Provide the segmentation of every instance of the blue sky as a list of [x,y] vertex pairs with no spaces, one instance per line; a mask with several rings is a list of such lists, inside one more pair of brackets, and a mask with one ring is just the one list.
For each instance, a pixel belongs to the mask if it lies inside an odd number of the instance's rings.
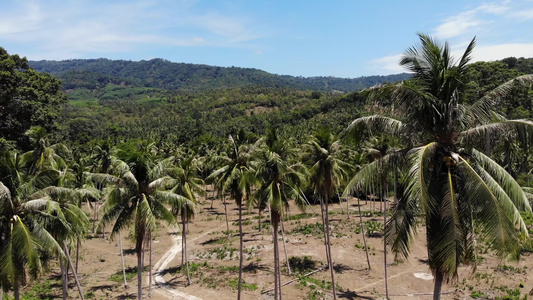
[[495,60],[511,56],[522,57],[533,57],[533,1],[467,1],[459,0],[437,1],[403,0],[376,1],[354,0],[264,0],[232,0],[116,1],[112,0],[70,1],[26,1],[2,0],[0,4],[0,47],[4,47],[9,53],[24,56],[31,60],[59,60],[75,58],[100,58],[138,60],[161,58],[176,62],[256,68],[272,73],[299,76],[319,76],[354,77],[397,73],[403,71],[397,64],[404,50],[417,43],[417,32],[427,33],[442,41],[448,41],[457,57],[472,37],[477,36],[477,46],[474,52],[474,60]]

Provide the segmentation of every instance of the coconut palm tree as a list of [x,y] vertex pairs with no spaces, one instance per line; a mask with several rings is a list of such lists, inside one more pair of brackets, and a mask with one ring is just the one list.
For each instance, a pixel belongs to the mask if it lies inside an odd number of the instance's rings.
[[172,168],[164,172],[169,178],[166,178],[164,185],[166,185],[170,188],[169,192],[177,196],[176,201],[171,201],[172,211],[176,216],[180,216],[182,225],[182,261],[181,268],[186,267],[187,284],[191,284],[188,262],[187,251],[187,239],[186,235],[188,231],[188,221],[194,218],[197,204],[196,195],[202,195],[206,192],[202,187],[204,183],[198,176],[197,159],[192,155],[187,158],[180,160],[177,167]]
[[291,164],[288,155],[296,152],[290,149],[286,142],[278,138],[276,132],[273,130],[268,134],[263,147],[254,153],[254,159],[257,165],[255,175],[260,185],[254,196],[254,201],[250,201],[250,205],[254,205],[261,202],[267,203],[270,210],[271,225],[273,230],[274,256],[275,299],[281,299],[280,262],[279,256],[278,237],[279,226],[283,216],[288,209],[289,199],[294,199],[297,206],[303,211],[305,207],[305,203],[301,195],[300,191],[305,182],[307,175],[307,170],[303,164],[299,163]]
[[235,139],[230,135],[228,139],[230,143],[231,148],[228,156],[219,157],[223,164],[223,166],[212,173],[209,177],[217,178],[217,185],[221,186],[222,193],[228,192],[235,201],[238,207],[239,213],[239,253],[240,257],[239,262],[238,299],[241,299],[242,281],[243,257],[243,242],[242,219],[242,207],[249,198],[251,191],[251,187],[254,182],[254,175],[251,168],[251,159],[249,146],[245,142],[244,131],[240,131]]
[[47,187],[38,191],[30,196],[31,200],[26,203],[39,210],[36,214],[36,219],[47,231],[52,233],[52,235],[59,245],[63,247],[65,257],[59,257],[61,271],[63,283],[63,299],[67,299],[68,281],[68,266],[70,265],[72,269],[81,299],[85,298],[80,285],[77,275],[77,271],[71,261],[68,244],[77,244],[88,231],[89,220],[83,211],[77,205],[78,199],[83,197],[83,191],[65,187],[65,183],[60,181],[64,178],[61,176],[56,185]]
[[[36,277],[42,272],[43,268],[54,255],[65,257],[61,247],[42,223],[46,208],[40,199],[30,200],[29,196],[36,191],[49,186],[58,175],[56,170],[48,169],[37,171],[31,175],[27,173],[28,169],[24,167],[29,164],[22,160],[22,156],[14,152],[7,152],[0,153],[0,288],[4,291],[13,286],[14,296],[16,300],[20,299],[19,290],[20,286],[25,284],[28,276]],[[48,201],[48,205],[56,205],[52,201]]]
[[[374,182],[377,182],[378,196],[380,203],[380,210],[383,214],[383,223],[387,224],[388,209],[387,204],[387,197],[389,186],[389,173],[393,173],[394,186],[396,186],[396,178],[398,162],[403,159],[403,155],[398,146],[397,140],[393,136],[380,135],[378,136],[372,136],[363,144],[365,152],[368,154],[370,163],[366,164],[352,179],[348,186],[350,187],[356,184],[363,188],[367,192],[374,192]],[[387,254],[388,254],[386,240],[383,241],[384,263],[384,271],[386,298],[389,299]],[[368,180],[369,177],[375,180]]]
[[111,159],[110,174],[97,173],[90,176],[98,182],[114,184],[108,188],[105,203],[102,208],[104,212],[99,225],[104,226],[113,221],[113,227],[111,233],[111,239],[121,230],[130,225],[134,226],[135,249],[137,256],[138,284],[138,299],[142,299],[142,272],[143,264],[142,255],[145,238],[156,228],[156,219],[161,219],[172,225],[177,224],[174,215],[163,204],[176,198],[170,193],[161,193],[157,190],[160,181],[161,171],[165,168],[160,164],[153,164],[153,153],[151,149],[152,144],[143,144],[136,150],[130,150],[122,154],[130,164],[116,158]]
[[350,165],[342,161],[336,157],[340,150],[340,143],[335,138],[328,128],[324,128],[315,132],[308,144],[309,160],[312,165],[309,170],[310,174],[309,181],[310,186],[313,190],[315,195],[320,200],[323,225],[324,229],[324,239],[328,266],[330,270],[332,283],[332,290],[334,299],[337,298],[336,293],[335,280],[333,264],[331,253],[330,242],[328,207],[329,199],[338,188],[346,177]]
[[400,83],[375,88],[368,92],[371,96],[392,102],[402,121],[381,115],[368,116],[354,120],[346,130],[355,137],[364,132],[369,133],[383,132],[403,138],[410,151],[406,166],[409,170],[409,179],[405,192],[386,227],[386,240],[395,254],[400,257],[407,257],[416,227],[416,215],[422,213],[425,219],[429,266],[435,277],[433,299],[440,299],[442,283],[456,277],[460,263],[474,263],[474,250],[477,234],[501,255],[517,254],[520,237],[527,236],[527,229],[518,211],[532,212],[523,190],[504,168],[476,148],[487,135],[495,136],[502,133],[520,133],[533,131],[533,122],[526,120],[507,120],[492,110],[515,84],[532,84],[533,75],[521,76],[496,88],[471,105],[464,105],[465,71],[475,44],[475,38],[470,42],[464,53],[457,61],[452,58],[448,44],[442,45],[427,35],[419,34],[421,46],[409,48],[399,63],[413,73],[412,79]]

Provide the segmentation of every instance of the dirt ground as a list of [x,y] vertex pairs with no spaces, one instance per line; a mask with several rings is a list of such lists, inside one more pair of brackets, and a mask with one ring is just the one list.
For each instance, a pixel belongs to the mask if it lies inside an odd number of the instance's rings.
[[[224,207],[220,199],[212,200],[210,190],[208,199],[202,198],[195,219],[189,226],[187,241],[192,284],[187,286],[185,272],[180,271],[181,255],[181,231],[161,224],[153,239],[154,282],[151,292],[151,299],[236,299],[239,255],[238,211],[232,199],[226,202],[229,216],[230,238],[226,234]],[[331,247],[339,299],[383,299],[385,295],[383,239],[378,234],[367,238],[370,256],[371,270],[368,270],[362,235],[359,229],[358,205],[355,199],[349,199],[350,219],[346,215],[347,202],[330,205]],[[284,250],[280,233],[280,253],[283,283],[293,281],[282,288],[284,299],[332,299],[329,270],[319,271],[307,277],[300,275],[319,269],[325,265],[325,250],[320,223],[319,206],[310,206],[304,215],[293,205],[290,210],[289,219],[283,222],[287,256],[299,258],[301,262],[290,276],[286,267]],[[517,294],[523,297],[533,290],[533,279],[528,270],[532,268],[533,262],[525,253],[520,262],[503,262],[488,253],[479,253],[481,261],[474,272],[471,267],[462,268],[457,281],[443,286],[443,299],[470,299],[474,297],[488,299]],[[137,290],[137,276],[128,280],[129,288],[125,289],[122,281],[121,262],[118,236],[110,241],[108,233],[103,239],[101,234],[92,236],[83,242],[80,257],[79,276],[86,299],[135,299]],[[274,294],[264,292],[273,288],[273,246],[267,211],[262,214],[263,228],[259,233],[257,211],[246,211],[243,217],[244,245],[244,282],[243,299],[272,299]],[[388,254],[388,286],[391,299],[431,299],[433,284],[428,267],[423,228],[420,228],[409,259],[404,262],[395,262],[392,254]],[[369,230],[383,222],[383,216],[378,214],[370,215],[370,211],[379,211],[380,203],[361,201],[361,208],[365,215],[364,220]],[[48,298],[61,297],[61,286],[57,272],[52,272],[32,285],[52,282]],[[122,232],[126,268],[134,268],[137,262],[132,242],[128,238],[128,232]],[[68,298],[79,299],[72,275]],[[144,296],[148,297],[148,269],[143,277]],[[29,292],[36,289],[30,284],[24,291]],[[144,258],[147,266],[149,256],[147,251]]]

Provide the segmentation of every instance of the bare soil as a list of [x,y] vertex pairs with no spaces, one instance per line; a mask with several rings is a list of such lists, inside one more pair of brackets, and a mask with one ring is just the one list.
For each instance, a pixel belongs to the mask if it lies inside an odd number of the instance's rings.
[[[181,229],[168,227],[161,223],[153,238],[153,264],[161,270],[153,269],[162,285],[153,284],[151,299],[236,299],[239,255],[238,210],[233,201],[226,200],[229,217],[230,237],[226,233],[224,208],[221,199],[213,199],[211,189],[207,199],[201,199],[196,217],[189,227],[187,238],[192,284],[187,287],[185,273],[180,269],[181,257]],[[350,218],[346,215],[347,202],[330,204],[331,246],[339,299],[379,299],[385,297],[383,238],[376,234],[367,238],[370,251],[371,270],[368,269],[359,222],[357,200],[349,199]],[[280,253],[282,268],[282,282],[294,281],[283,287],[283,299],[332,299],[331,290],[326,288],[331,280],[329,270],[319,271],[304,279],[300,275],[324,267],[326,260],[322,233],[317,223],[321,223],[319,206],[309,206],[304,216],[293,204],[284,226],[287,256],[302,258],[308,255],[307,264],[289,275],[286,267],[284,250],[280,234]],[[463,267],[456,281],[443,286],[443,299],[470,299],[477,296],[484,299],[495,299],[518,291],[524,298],[533,288],[533,279],[529,271],[533,266],[533,262],[526,252],[520,262],[504,262],[481,249],[479,254],[481,261],[475,271],[470,267]],[[92,235],[83,242],[80,257],[79,275],[86,299],[135,299],[137,290],[137,276],[128,280],[129,288],[125,289],[121,281],[111,280],[111,276],[121,279],[121,265],[118,236],[111,240],[107,231],[104,239],[101,234]],[[274,294],[264,292],[274,287],[272,231],[268,225],[268,212],[262,213],[263,229],[259,232],[257,211],[245,211],[243,221],[245,255],[243,276],[245,283],[242,299],[272,299]],[[392,254],[388,254],[389,293],[391,299],[431,299],[433,280],[429,277],[423,227],[420,228],[409,259],[404,262],[395,262]],[[60,276],[55,271],[24,288],[29,293],[34,286],[45,281],[52,282],[48,298],[61,298]],[[137,265],[136,256],[128,232],[122,232],[126,267],[133,268]],[[374,224],[382,222],[383,217],[369,211],[379,211],[380,203],[361,201],[361,208],[366,214],[363,221],[370,221]],[[80,299],[71,275],[69,299]],[[143,275],[144,297],[148,296],[148,270]],[[144,258],[147,266],[149,256],[147,251]]]

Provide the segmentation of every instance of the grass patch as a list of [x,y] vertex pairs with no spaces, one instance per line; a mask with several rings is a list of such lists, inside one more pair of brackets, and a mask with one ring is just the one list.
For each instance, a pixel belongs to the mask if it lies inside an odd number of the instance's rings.
[[[128,267],[130,268],[126,268],[125,273],[126,271],[126,280],[130,280],[137,276],[137,267]],[[123,274],[122,270],[121,270],[109,276],[109,280],[115,282],[119,282],[117,283],[123,282]],[[149,270],[149,266],[145,266],[144,268],[143,266],[143,271],[147,271]]]
[[303,224],[299,225],[289,232],[292,234],[299,234],[308,235],[319,236],[323,233],[324,229],[322,224],[320,223],[313,223],[309,224]]
[[[241,285],[243,290],[255,291],[258,288],[256,283],[250,283],[252,284],[247,283],[243,278]],[[238,277],[233,277],[228,281],[228,285],[234,290],[238,289]]]

